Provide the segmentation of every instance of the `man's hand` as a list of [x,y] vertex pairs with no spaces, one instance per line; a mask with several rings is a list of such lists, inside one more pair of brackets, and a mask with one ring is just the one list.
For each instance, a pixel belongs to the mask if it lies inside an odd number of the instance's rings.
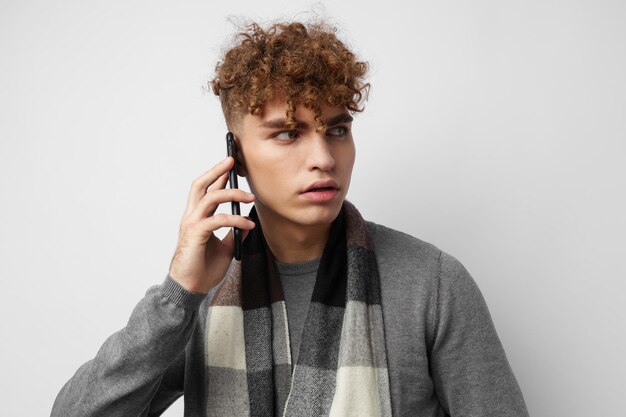
[[232,228],[222,241],[212,233],[222,227],[237,227],[242,229],[243,240],[255,225],[252,221],[240,215],[222,214],[214,214],[219,204],[234,201],[245,203],[250,203],[254,201],[255,195],[238,189],[224,189],[228,179],[228,171],[232,168],[234,161],[233,157],[228,157],[192,182],[187,205],[181,222],[177,247],[170,266],[169,275],[189,292],[206,293],[221,281],[229,267],[233,257],[234,238]]

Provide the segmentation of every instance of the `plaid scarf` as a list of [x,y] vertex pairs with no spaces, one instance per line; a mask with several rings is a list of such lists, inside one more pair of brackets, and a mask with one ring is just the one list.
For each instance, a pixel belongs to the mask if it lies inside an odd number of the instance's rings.
[[256,224],[244,241],[241,261],[234,261],[215,294],[208,309],[206,346],[208,383],[207,414],[213,416],[392,416],[378,270],[366,223],[354,205],[344,199],[341,211],[331,226],[330,234],[322,255],[310,304],[304,326],[297,364],[292,368],[287,315],[280,277],[272,254],[265,240],[254,206],[249,215]]

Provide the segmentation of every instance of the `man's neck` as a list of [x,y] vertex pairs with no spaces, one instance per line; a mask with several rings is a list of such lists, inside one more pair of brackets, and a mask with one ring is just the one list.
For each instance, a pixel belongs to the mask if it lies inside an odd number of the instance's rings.
[[264,236],[267,243],[274,256],[279,262],[290,263],[298,263],[315,259],[322,256],[330,232],[331,224],[311,225],[300,225],[285,219],[279,219],[274,216],[269,215],[264,215],[261,211],[257,211],[261,222]]

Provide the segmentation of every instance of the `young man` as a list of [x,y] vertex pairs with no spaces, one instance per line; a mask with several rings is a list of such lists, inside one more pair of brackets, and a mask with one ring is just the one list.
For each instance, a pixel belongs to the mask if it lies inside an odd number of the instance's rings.
[[[132,314],[127,326],[108,338],[94,359],[84,364],[63,387],[54,404],[52,416],[158,416],[181,395],[185,397],[185,416],[481,416],[528,416],[524,400],[501,345],[483,297],[469,273],[454,257],[419,239],[363,219],[356,207],[346,200],[356,151],[351,131],[352,115],[358,111],[370,85],[364,82],[367,67],[324,24],[276,24],[266,29],[251,24],[224,57],[212,82],[213,91],[220,97],[227,125],[235,135],[239,158],[226,158],[193,182],[181,225],[178,245],[164,283],[149,289]],[[237,227],[244,230],[243,259],[233,260],[233,230],[221,241],[213,232],[222,227]],[[234,201],[255,204],[248,217],[215,213],[219,204]],[[239,174],[247,178],[252,193],[225,188],[229,171],[236,163]]]

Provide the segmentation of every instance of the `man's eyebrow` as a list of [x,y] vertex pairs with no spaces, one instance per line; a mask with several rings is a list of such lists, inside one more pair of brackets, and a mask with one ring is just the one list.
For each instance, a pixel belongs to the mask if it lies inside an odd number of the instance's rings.
[[[264,122],[259,125],[259,127],[275,129],[279,129],[284,128],[286,127],[287,119],[285,118],[278,118],[276,119],[272,119]],[[297,121],[296,122],[296,128],[305,128],[308,126],[305,122]]]
[[325,121],[325,125],[328,126],[333,126],[342,123],[348,123],[353,121],[353,117],[350,114],[346,113],[342,113]]
[[[258,126],[264,128],[277,129],[286,128],[287,118],[278,118],[265,121]],[[324,122],[326,126],[332,126],[336,125],[340,123],[348,123],[353,121],[353,117],[347,113],[342,113],[329,119]],[[296,120],[296,129],[304,129],[308,127],[308,124],[305,122]]]

